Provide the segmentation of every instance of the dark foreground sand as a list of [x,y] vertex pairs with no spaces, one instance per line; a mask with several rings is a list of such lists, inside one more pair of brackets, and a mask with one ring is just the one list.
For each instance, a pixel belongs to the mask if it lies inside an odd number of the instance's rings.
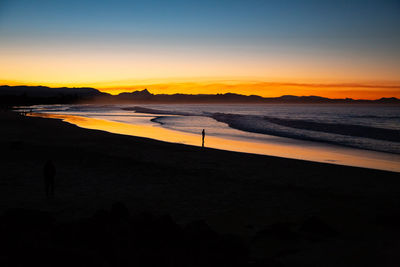
[[[136,137],[118,135],[100,131],[82,129],[58,120],[28,117],[24,117],[8,112],[0,112],[0,142],[2,158],[0,165],[0,213],[12,208],[23,208],[53,212],[59,221],[71,221],[90,216],[98,209],[109,209],[114,202],[119,201],[125,204],[131,212],[148,211],[157,216],[168,214],[181,225],[197,220],[204,220],[219,233],[231,233],[242,237],[249,248],[251,256],[270,258],[286,266],[400,266],[400,175],[396,173],[232,152],[167,143]],[[44,192],[43,167],[47,159],[52,159],[57,169],[55,199],[47,200]],[[318,221],[322,228],[332,229],[332,234],[305,232],[303,225],[311,218]],[[287,232],[295,233],[298,238],[288,238]],[[273,231],[267,230],[277,226],[282,230]]]

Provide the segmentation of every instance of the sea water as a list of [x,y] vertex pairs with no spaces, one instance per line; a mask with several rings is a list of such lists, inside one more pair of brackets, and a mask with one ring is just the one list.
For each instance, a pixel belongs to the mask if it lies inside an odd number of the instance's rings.
[[[339,157],[345,158],[347,154],[361,154],[377,159],[389,159],[392,165],[397,165],[400,170],[400,106],[378,105],[348,105],[263,104],[187,104],[131,105],[41,105],[33,107],[33,111],[37,113],[71,115],[103,120],[130,125],[140,125],[148,127],[159,127],[177,134],[200,135],[203,128],[206,132],[206,138],[216,138],[227,141],[223,149],[298,158],[309,160],[308,156],[295,155],[291,156],[287,154],[281,155],[267,150],[264,153],[262,149],[252,150],[230,148],[228,140],[242,142],[250,147],[260,146],[267,144],[281,145],[286,148],[299,146],[305,149],[318,147],[323,150],[336,150]],[[322,156],[321,162],[341,162],[336,157],[331,158]],[[162,138],[158,138],[164,141],[169,141]],[[159,139],[153,136],[151,138]]]

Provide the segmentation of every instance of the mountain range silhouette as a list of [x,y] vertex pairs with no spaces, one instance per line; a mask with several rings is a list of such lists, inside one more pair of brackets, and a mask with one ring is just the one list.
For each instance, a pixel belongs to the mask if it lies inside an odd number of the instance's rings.
[[303,96],[285,95],[278,97],[263,97],[256,95],[243,95],[234,93],[216,94],[153,94],[146,89],[132,92],[124,92],[117,95],[113,95],[102,92],[94,88],[84,87],[74,87],[70,88],[66,87],[54,88],[43,86],[12,86],[4,85],[0,87],[0,104],[5,105],[37,104],[68,103],[164,103],[259,103],[278,103],[309,104],[313,103],[318,104],[362,103],[369,104],[400,104],[400,99],[394,97],[371,100],[346,98],[338,99],[327,98],[319,96]]

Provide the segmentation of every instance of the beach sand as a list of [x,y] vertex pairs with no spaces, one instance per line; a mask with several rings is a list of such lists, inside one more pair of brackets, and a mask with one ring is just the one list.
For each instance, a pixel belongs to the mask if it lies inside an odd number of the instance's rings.
[[[367,263],[398,262],[396,249],[400,247],[400,226],[393,225],[393,221],[400,218],[400,174],[396,173],[360,168],[233,152],[169,143],[143,138],[113,134],[101,131],[83,129],[59,120],[28,117],[9,112],[0,112],[2,157],[0,175],[0,212],[13,208],[37,209],[54,212],[59,220],[68,221],[89,216],[99,209],[108,208],[116,201],[121,201],[132,211],[147,211],[158,215],[169,214],[180,224],[202,219],[218,232],[238,235],[251,242],[264,228],[277,223],[292,223],[299,226],[309,218],[316,217],[340,234],[329,241],[297,243],[274,240],[252,243],[251,251],[255,255],[265,254],[277,258],[286,265],[320,266],[321,261],[332,263],[323,266],[353,266],[360,261]],[[56,168],[55,187],[55,199],[49,200],[44,196],[43,167],[48,159],[52,160]],[[296,253],[280,253],[289,250]]]

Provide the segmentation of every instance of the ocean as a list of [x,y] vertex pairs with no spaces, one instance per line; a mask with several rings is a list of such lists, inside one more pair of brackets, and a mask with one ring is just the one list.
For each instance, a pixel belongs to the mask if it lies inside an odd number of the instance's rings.
[[[304,159],[309,160],[342,164],[343,159],[350,155],[355,155],[367,157],[376,161],[383,160],[389,160],[395,169],[400,169],[400,106],[376,105],[351,105],[257,104],[150,104],[146,105],[40,105],[32,107],[33,113],[75,116],[118,123],[118,127],[133,125],[168,130],[171,136],[190,136],[196,139],[204,128],[206,132],[206,146],[229,150]],[[201,142],[182,139],[159,137],[152,135],[147,137],[145,132],[140,135],[138,131],[131,134],[166,141],[197,145]],[[326,157],[323,153],[309,157],[309,149],[327,152]],[[294,147],[305,150],[292,152],[277,152]],[[107,129],[98,126],[89,128],[112,131],[112,127]],[[281,146],[281,149],[274,147],[275,153],[265,145]],[[357,163],[352,164],[346,161],[345,165],[361,166]],[[213,140],[216,142],[207,142],[207,140]],[[230,148],[229,143],[235,143]]]

